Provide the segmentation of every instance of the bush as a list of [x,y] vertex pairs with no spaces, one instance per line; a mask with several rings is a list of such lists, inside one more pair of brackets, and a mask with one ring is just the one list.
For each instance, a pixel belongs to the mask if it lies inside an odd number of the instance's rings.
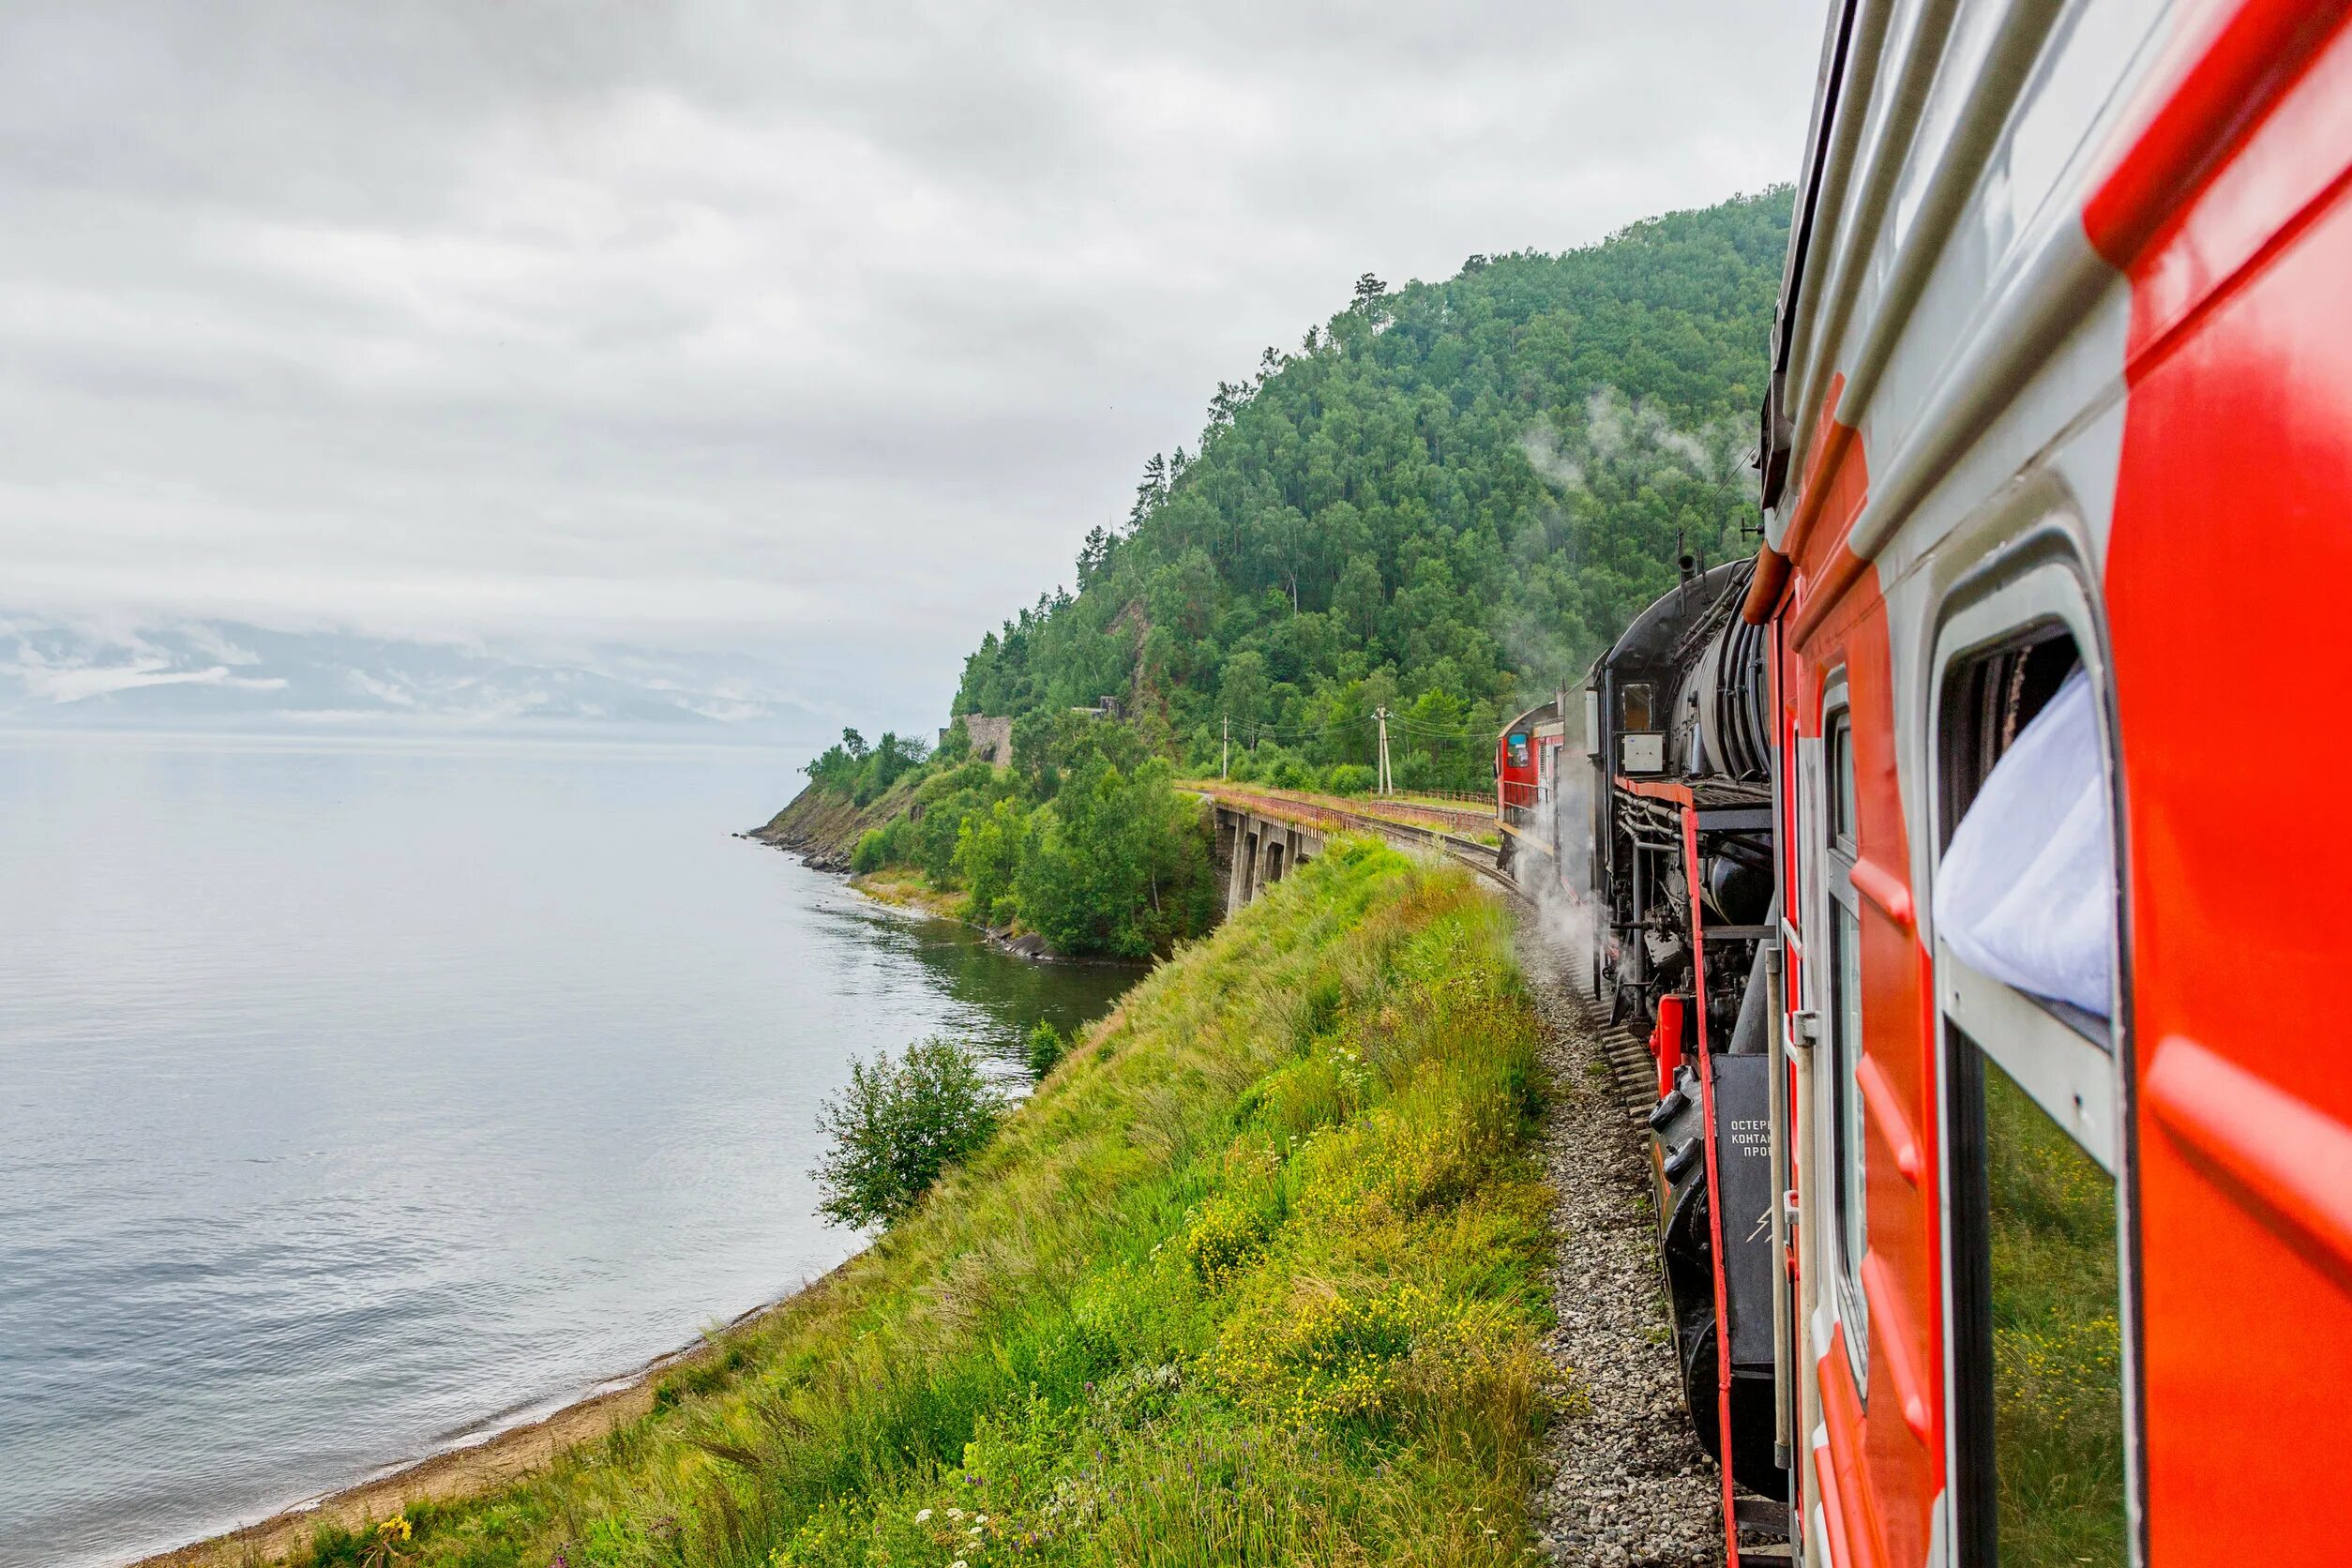
[[851,855],[851,868],[853,873],[863,874],[877,870],[887,862],[890,836],[885,829],[868,829],[860,837]]
[[1266,782],[1276,788],[1289,790],[1310,791],[1315,789],[1318,781],[1315,771],[1309,764],[1295,757],[1285,757],[1276,761],[1265,774]]
[[824,1196],[818,1212],[832,1223],[852,1228],[891,1224],[906,1214],[946,1169],[985,1147],[1004,1114],[1004,1101],[983,1078],[973,1055],[951,1041],[934,1038],[910,1046],[897,1064],[882,1052],[871,1065],[852,1060],[851,1083],[838,1100],[827,1099],[820,1111],[819,1127],[835,1140],[815,1173]]
[[1323,779],[1323,788],[1327,792],[1342,795],[1360,795],[1369,793],[1377,783],[1377,776],[1374,769],[1366,765],[1354,763],[1336,763],[1326,769]]
[[1027,1037],[1027,1059],[1032,1071],[1041,1078],[1057,1064],[1067,1051],[1068,1042],[1055,1028],[1049,1020],[1040,1019]]

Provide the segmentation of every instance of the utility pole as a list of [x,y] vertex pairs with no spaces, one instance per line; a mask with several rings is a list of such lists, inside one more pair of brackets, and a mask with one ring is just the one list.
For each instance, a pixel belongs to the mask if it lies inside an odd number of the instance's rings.
[[1383,796],[1393,792],[1392,787],[1387,723],[1389,713],[1385,705],[1376,709],[1374,715],[1379,725],[1377,758],[1378,761],[1376,792]]
[[1229,774],[1230,726],[1229,715],[1223,719],[1223,740],[1221,752],[1220,772],[1221,780],[1228,778]]

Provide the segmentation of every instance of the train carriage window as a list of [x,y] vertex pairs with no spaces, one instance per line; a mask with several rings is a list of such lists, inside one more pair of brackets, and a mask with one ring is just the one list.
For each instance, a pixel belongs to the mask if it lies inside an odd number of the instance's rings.
[[1970,1564],[2124,1564],[2132,1561],[2123,1284],[2114,1061],[2107,1025],[2116,906],[2101,701],[2065,624],[2046,621],[1954,661],[1945,672],[1939,716],[1939,824],[1945,844],[1935,888],[1937,988],[1943,1016],[1952,1207],[1953,1426],[1959,1561]]
[[1860,1276],[1867,1250],[1867,1193],[1863,1102],[1858,1078],[1863,1048],[1859,903],[1850,880],[1859,851],[1856,775],[1850,712],[1839,708],[1825,716],[1824,730],[1830,801],[1825,874],[1831,916],[1829,1028],[1832,1157],[1837,1173],[1839,1308],[1858,1384],[1867,1382],[1867,1311]]

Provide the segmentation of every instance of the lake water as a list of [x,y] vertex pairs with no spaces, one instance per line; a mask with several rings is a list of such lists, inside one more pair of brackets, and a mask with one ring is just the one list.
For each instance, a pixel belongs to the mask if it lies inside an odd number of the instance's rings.
[[818,1103],[846,1080],[848,1058],[944,1031],[1012,1059],[1038,1017],[1066,1027],[1103,1012],[1134,971],[1023,964],[953,926],[886,912],[787,855],[730,835],[764,820],[796,783],[784,758],[745,751],[0,737],[0,1565],[115,1563],[250,1518],[394,1462],[546,1410],[831,1268],[858,1244],[813,1217]]

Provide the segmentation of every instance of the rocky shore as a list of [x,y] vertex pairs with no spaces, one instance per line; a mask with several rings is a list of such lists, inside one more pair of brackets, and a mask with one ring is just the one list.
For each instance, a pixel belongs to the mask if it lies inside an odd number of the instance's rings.
[[[766,823],[741,836],[797,854],[810,869],[846,875],[852,871],[852,857],[859,837],[906,810],[910,790],[894,788],[861,808],[842,795],[808,787]],[[851,886],[876,900],[943,919],[961,920],[959,897],[940,894],[902,869],[895,874],[887,870],[852,878]],[[1040,935],[1009,927],[973,926],[991,944],[1011,955],[1039,962],[1130,964],[1131,960],[1071,957],[1053,951]]]
[[763,825],[746,835],[749,837],[799,854],[812,869],[839,873],[850,872],[852,855],[860,837],[868,830],[880,827],[905,808],[907,791],[895,787],[861,807],[844,794],[820,789],[811,784]]

